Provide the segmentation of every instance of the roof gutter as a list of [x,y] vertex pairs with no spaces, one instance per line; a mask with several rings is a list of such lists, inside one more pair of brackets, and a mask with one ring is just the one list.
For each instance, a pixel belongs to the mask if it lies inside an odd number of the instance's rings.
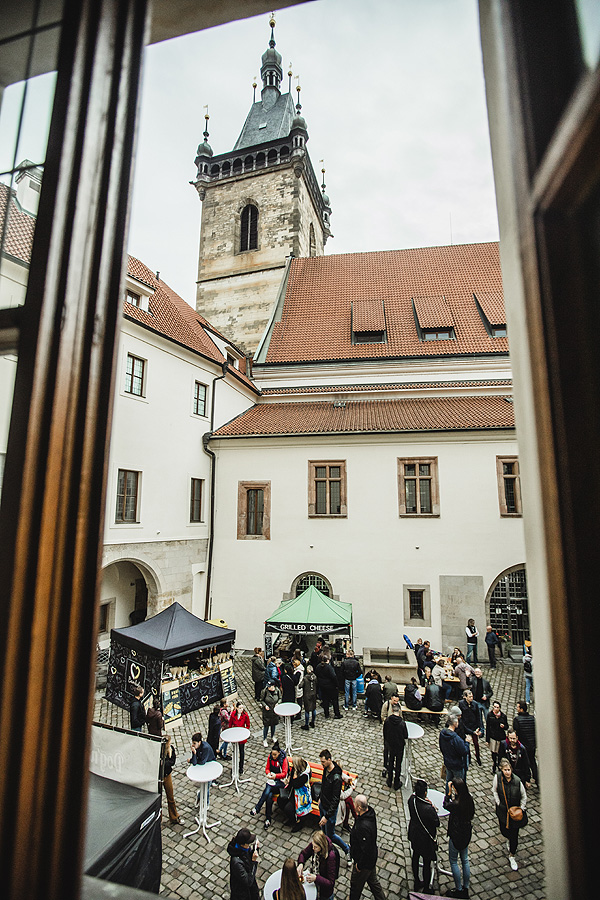
[[229,364],[226,360],[222,365],[222,374],[213,379],[211,387],[211,408],[210,431],[204,434],[202,439],[204,452],[211,458],[210,489],[210,514],[209,541],[207,559],[207,570],[204,619],[208,621],[211,611],[211,599],[212,567],[214,547],[214,523],[215,501],[216,471],[216,455],[208,446],[214,429],[215,409],[216,382],[225,378],[229,370]]

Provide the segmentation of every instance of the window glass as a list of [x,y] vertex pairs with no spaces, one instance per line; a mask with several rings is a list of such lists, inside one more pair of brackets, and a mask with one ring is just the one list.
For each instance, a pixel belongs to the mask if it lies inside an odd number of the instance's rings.
[[143,396],[145,364],[144,360],[136,357],[129,353],[127,359],[125,385],[125,392],[138,396]]
[[197,381],[196,380],[194,390],[194,404],[193,409],[195,415],[206,416],[206,397],[207,389],[205,385]]
[[264,498],[264,491],[261,489],[249,489],[247,492],[247,534],[254,535],[261,535],[263,530]]
[[316,481],[316,513],[319,515],[327,515],[327,481]]
[[191,478],[191,485],[190,510],[190,522],[196,523],[201,522],[202,504],[202,480],[197,478]]
[[415,618],[424,619],[423,604],[423,591],[419,590],[409,590],[410,616],[411,619]]
[[432,513],[431,500],[431,484],[430,480],[425,480],[421,479],[419,483],[420,493],[420,513]]
[[317,466],[315,470],[316,477],[319,478],[325,478],[327,473],[326,467],[324,466]]
[[138,483],[139,472],[124,470],[119,470],[118,477],[116,511],[115,522],[137,522]]
[[416,494],[416,479],[406,479],[405,484],[406,506],[406,513],[417,513]]
[[330,481],[330,510],[331,514],[339,515],[341,511],[341,486],[339,481]]

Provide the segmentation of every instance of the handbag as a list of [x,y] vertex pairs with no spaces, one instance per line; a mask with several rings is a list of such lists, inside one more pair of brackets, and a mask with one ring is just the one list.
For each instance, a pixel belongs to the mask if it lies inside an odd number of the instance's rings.
[[441,780],[445,781],[447,773],[446,767],[444,763],[442,763],[441,770]]
[[523,818],[523,809],[519,806],[513,806],[508,808],[508,813],[511,819],[516,822],[521,822]]
[[511,820],[519,827],[522,825],[526,824],[526,819],[524,822],[524,810],[519,806],[515,806],[509,807],[506,795],[504,780],[502,773],[498,776],[501,778],[505,802],[507,809],[507,815],[506,826],[508,829]]
[[295,810],[298,817],[304,816],[312,811],[312,799],[310,789],[308,783],[298,788],[295,789]]

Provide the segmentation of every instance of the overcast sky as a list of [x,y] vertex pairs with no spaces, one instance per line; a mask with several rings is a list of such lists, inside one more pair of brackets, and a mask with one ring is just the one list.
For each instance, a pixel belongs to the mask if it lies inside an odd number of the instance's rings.
[[[333,237],[326,246],[327,254],[494,240],[498,234],[475,0],[317,0],[276,13],[276,40],[286,74],[290,60],[300,80],[302,105],[309,132],[308,149],[317,175],[325,159],[327,191],[331,199]],[[146,56],[128,251],[140,258],[189,302],[194,305],[201,204],[190,182],[195,176],[194,157],[204,129],[204,104],[210,108],[210,142],[215,154],[231,151],[252,103],[252,79],[258,76],[260,98],[260,60],[270,37],[267,14],[152,46]]]

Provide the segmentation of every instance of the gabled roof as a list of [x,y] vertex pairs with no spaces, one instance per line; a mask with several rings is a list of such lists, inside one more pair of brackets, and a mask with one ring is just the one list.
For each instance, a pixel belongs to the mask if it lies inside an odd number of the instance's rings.
[[417,432],[433,432],[463,430],[514,429],[514,413],[512,401],[503,396],[461,396],[430,398],[398,398],[387,400],[352,400],[339,402],[321,401],[289,402],[258,404],[214,432],[214,437],[238,437],[294,435]]
[[[292,259],[280,320],[276,317],[266,341],[265,365],[323,361],[508,354],[508,339],[492,338],[486,329],[476,305],[474,294],[493,293],[502,305],[502,287],[498,243],[487,243]],[[386,340],[382,343],[352,344],[351,304],[359,299],[361,303],[376,301],[385,305]],[[455,332],[455,341],[424,341],[420,339],[413,310],[413,298],[444,298],[444,306],[423,301],[422,312],[425,322],[444,313],[443,318],[450,319]]]
[[[4,241],[2,247],[2,252],[28,264],[30,261],[36,218],[22,210],[16,199],[15,192],[6,184],[0,182],[0,240],[4,234]],[[8,221],[5,229],[5,219],[8,206]]]
[[289,136],[295,112],[291,94],[287,93],[279,96],[274,105],[265,109],[262,100],[255,102],[251,107],[241,132],[234,147],[234,151],[256,146],[269,141],[284,138]]

